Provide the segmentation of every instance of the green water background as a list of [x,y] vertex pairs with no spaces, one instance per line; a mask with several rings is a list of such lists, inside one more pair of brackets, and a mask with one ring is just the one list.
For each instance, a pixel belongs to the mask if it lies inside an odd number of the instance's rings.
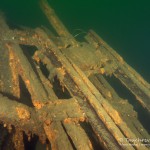
[[[49,2],[56,12],[62,21],[64,23],[71,33],[75,34],[76,29],[81,29],[87,32],[89,29],[93,29],[113,48],[136,70],[149,82],[150,82],[150,35],[150,1],[148,0],[112,0],[49,0]],[[38,0],[0,0],[0,8],[5,14],[7,18],[16,24],[24,26],[35,27],[43,25],[50,27],[45,17],[42,13],[38,4]]]

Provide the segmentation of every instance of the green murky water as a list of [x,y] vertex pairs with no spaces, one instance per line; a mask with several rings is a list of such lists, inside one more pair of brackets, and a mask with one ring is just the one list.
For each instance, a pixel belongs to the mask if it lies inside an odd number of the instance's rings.
[[[148,0],[138,1],[140,0],[128,0],[124,1],[116,0],[58,0],[49,0],[49,2],[55,10],[58,15],[71,33],[75,33],[76,29],[81,29],[87,31],[89,29],[93,29],[112,47],[117,50],[118,53],[122,55],[127,62],[133,67],[149,82],[150,82],[150,48],[150,1]],[[38,5],[38,0],[0,0],[0,9],[6,14],[7,18],[16,24],[33,27],[44,25],[49,26],[47,21],[40,9]]]

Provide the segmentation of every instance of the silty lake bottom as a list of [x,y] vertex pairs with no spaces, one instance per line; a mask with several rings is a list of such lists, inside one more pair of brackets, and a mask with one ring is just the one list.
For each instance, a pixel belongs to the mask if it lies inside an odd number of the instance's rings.
[[[89,29],[93,29],[97,33],[113,48],[123,57],[126,62],[134,68],[137,72],[141,74],[146,81],[150,82],[150,48],[150,1],[146,0],[140,1],[134,1],[128,0],[124,1],[114,0],[116,1],[108,0],[81,0],[62,0],[49,0],[49,4],[53,7],[56,12],[58,16],[71,33],[75,36],[79,33],[79,36],[83,36]],[[5,15],[7,19],[17,25],[22,26],[26,26],[34,28],[40,26],[45,26],[51,28],[46,18],[42,13],[37,0],[6,0],[0,2],[0,9]],[[145,118],[146,127],[149,125],[148,118]],[[126,93],[123,94],[126,95]]]

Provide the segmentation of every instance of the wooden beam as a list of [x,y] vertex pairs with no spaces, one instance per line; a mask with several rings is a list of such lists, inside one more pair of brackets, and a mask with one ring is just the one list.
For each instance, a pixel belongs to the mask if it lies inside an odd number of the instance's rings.
[[42,10],[48,19],[50,23],[56,31],[60,37],[62,37],[66,38],[66,42],[67,42],[72,45],[77,45],[77,43],[73,36],[71,35],[65,26],[64,26],[55,13],[53,9],[52,9],[47,1],[48,0],[40,0],[40,5],[42,9]]

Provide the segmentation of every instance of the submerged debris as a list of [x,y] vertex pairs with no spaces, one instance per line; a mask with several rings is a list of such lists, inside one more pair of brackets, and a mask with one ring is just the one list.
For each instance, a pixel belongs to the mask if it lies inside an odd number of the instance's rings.
[[[145,111],[145,116],[148,120],[150,109],[150,85],[133,69],[110,47],[93,31],[89,31],[85,37],[85,42],[78,42],[68,31],[57,17],[55,13],[45,0],[41,0],[41,8],[56,31],[59,36],[55,36],[52,32],[44,32],[45,28],[27,29],[23,30],[15,29],[11,30],[2,15],[0,18],[0,83],[0,119],[1,123],[0,130],[0,149],[24,149],[28,145],[40,142],[46,145],[47,149],[57,150],[66,150],[75,149],[79,150],[105,149],[109,150],[113,149],[118,150],[123,149],[127,150],[140,149],[142,144],[142,150],[148,149],[147,145],[142,140],[136,145],[133,140],[125,140],[128,139],[150,139],[149,130],[142,122],[138,120],[138,115],[139,111],[134,109],[135,105]],[[134,105],[130,98],[128,99],[124,98],[117,93],[109,81],[114,79],[121,83],[121,86],[125,88],[134,100]],[[11,124],[11,130],[5,129]],[[35,50],[31,56],[32,46]],[[8,143],[5,141],[12,141]]]

